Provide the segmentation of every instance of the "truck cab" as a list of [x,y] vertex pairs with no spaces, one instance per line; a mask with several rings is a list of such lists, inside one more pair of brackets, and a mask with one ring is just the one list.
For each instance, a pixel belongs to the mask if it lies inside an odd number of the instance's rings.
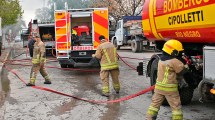
[[117,23],[116,32],[115,30],[115,35],[116,39],[114,40],[113,41],[114,45],[119,49],[119,47],[123,45],[124,30],[123,27],[123,20],[119,20]]
[[111,41],[115,46],[118,49],[120,49],[121,46],[130,46],[133,52],[142,52],[142,51],[145,47],[147,50],[150,46],[153,47],[154,47],[146,38],[143,33],[142,28],[142,17],[140,16],[123,16],[122,19],[117,22],[116,33],[115,31],[115,36],[113,36]]

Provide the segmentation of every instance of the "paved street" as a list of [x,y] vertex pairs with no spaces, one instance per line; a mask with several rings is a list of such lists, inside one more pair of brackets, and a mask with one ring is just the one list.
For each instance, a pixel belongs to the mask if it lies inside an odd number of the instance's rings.
[[[1,104],[0,113],[0,119],[3,120],[143,120],[146,113],[152,97],[151,92],[123,102],[110,104],[93,104],[53,93],[32,88],[33,87],[26,87],[24,83],[16,76],[5,69],[2,73],[2,83],[6,96],[5,101]],[[120,74],[121,90],[119,95],[116,95],[111,85],[111,95],[108,99],[100,95],[101,84],[99,76],[99,72],[85,72],[70,70],[65,70],[53,68],[46,68],[51,78],[53,84],[49,85],[43,84],[44,80],[39,73],[35,85],[45,87],[74,96],[91,100],[111,100],[127,96],[138,92],[149,87],[150,86],[149,79],[143,76],[138,76],[137,72],[127,66],[120,60]],[[201,103],[198,101],[199,97],[196,90],[192,103],[183,107],[184,119],[187,120],[213,120],[215,116],[215,103]],[[29,77],[31,66],[13,65],[7,64],[7,66],[17,73],[22,78],[27,82],[29,81]],[[144,59],[149,58],[154,52],[147,51],[140,53],[133,53],[128,49],[118,50],[118,55],[125,57],[130,57]],[[23,48],[21,42],[16,44],[11,57],[17,60],[29,59],[25,52],[27,50]],[[171,120],[171,110],[169,106],[162,106],[157,120]],[[126,61],[132,66],[136,67],[142,60],[124,59]],[[60,65],[52,60],[45,65],[49,66],[60,67]],[[31,64],[30,61],[17,61],[12,63],[25,64]],[[92,70],[100,70],[95,68]]]

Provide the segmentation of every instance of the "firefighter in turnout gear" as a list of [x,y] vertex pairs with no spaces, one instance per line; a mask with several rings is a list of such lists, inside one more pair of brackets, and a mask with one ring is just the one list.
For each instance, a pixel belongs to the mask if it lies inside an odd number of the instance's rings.
[[147,120],[155,120],[159,111],[160,107],[165,99],[165,97],[171,107],[172,111],[172,119],[175,120],[183,120],[183,115],[181,109],[181,103],[178,88],[178,83],[181,82],[176,79],[176,78],[178,74],[184,73],[185,70],[186,72],[187,65],[184,64],[184,60],[183,62],[181,58],[180,60],[179,57],[182,53],[184,49],[182,45],[179,41],[172,39],[166,42],[163,47],[163,53],[158,63],[158,67],[157,78],[155,86],[154,93],[152,98],[152,102],[148,109],[146,117]]
[[33,53],[32,64],[33,64],[30,75],[30,82],[27,84],[25,85],[30,86],[35,86],[35,82],[36,78],[38,72],[40,71],[41,75],[43,76],[45,80],[44,84],[51,84],[50,78],[49,77],[45,69],[44,65],[46,61],[45,56],[45,45],[41,40],[39,36],[40,35],[36,35],[35,39],[36,41],[34,45]]
[[104,36],[100,36],[99,39],[101,43],[100,44],[97,49],[95,54],[91,55],[94,57],[101,60],[100,63],[101,66],[100,77],[102,81],[102,95],[108,97],[109,95],[109,74],[111,75],[113,84],[113,87],[117,94],[119,93],[120,89],[120,85],[118,77],[119,75],[118,59],[116,49],[113,44],[107,41],[106,41]]

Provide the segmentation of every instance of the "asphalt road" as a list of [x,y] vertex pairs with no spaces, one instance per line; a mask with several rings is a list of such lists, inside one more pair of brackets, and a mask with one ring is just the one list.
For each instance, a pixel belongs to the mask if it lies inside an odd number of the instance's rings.
[[[104,104],[94,104],[83,101],[77,100],[73,98],[37,89],[30,87],[26,87],[24,83],[16,76],[11,72],[5,69],[2,73],[2,84],[4,87],[5,97],[3,102],[1,102],[0,115],[0,120],[143,120],[147,111],[149,105],[150,105],[152,96],[150,92],[132,99],[118,103]],[[99,76],[99,72],[85,72],[74,70],[65,70],[54,68],[46,68],[52,80],[52,85],[47,85],[43,84],[44,80],[39,73],[36,82],[36,86],[46,87],[64,93],[78,97],[93,100],[112,100],[131,95],[149,87],[150,86],[149,79],[143,76],[138,76],[136,71],[126,65],[120,60],[120,74],[121,90],[119,95],[115,94],[111,84],[111,96],[108,98],[101,96],[101,82]],[[215,103],[201,103],[198,101],[199,97],[196,90],[191,104],[183,106],[184,120],[215,120]],[[23,79],[28,83],[31,67],[32,66],[14,65],[6,64],[6,66],[10,68],[18,74]],[[118,50],[118,54],[123,57],[130,57],[142,59],[147,59],[155,52],[149,51],[145,51],[142,53],[133,53],[128,49]],[[26,50],[21,47],[21,43],[16,43],[13,53],[10,57],[15,57],[16,60],[29,59],[25,52]],[[171,110],[169,106],[162,106],[159,112],[158,120],[171,120]],[[124,59],[126,61],[132,66],[136,67],[142,60]],[[57,61],[51,60],[45,65],[49,66],[60,67]],[[12,62],[18,64],[31,64],[29,60],[25,61],[18,61]],[[100,70],[95,68],[93,69],[86,69],[89,70]]]

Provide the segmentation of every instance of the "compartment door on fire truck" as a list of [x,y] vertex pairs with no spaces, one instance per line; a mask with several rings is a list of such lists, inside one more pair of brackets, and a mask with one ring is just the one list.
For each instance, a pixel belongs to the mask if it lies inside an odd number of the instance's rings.
[[71,40],[70,36],[71,32],[70,27],[70,13],[66,11],[62,10],[60,11],[55,11],[55,32],[56,50],[56,54],[57,58],[69,58],[69,54],[71,50]]
[[98,9],[94,10],[93,15],[93,23],[94,35],[93,33],[94,43],[93,41],[94,45],[94,49],[96,49],[100,43],[99,38],[100,35],[106,36],[105,37],[108,41],[109,37],[109,28],[108,23],[109,25],[108,14],[108,9],[104,8],[102,9]]

